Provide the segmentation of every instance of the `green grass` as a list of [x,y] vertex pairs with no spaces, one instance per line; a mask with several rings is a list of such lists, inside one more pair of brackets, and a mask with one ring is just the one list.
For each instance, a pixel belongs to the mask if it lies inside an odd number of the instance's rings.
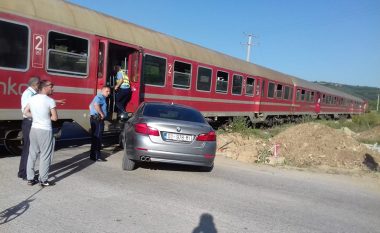
[[[319,123],[324,124],[332,128],[339,129],[346,127],[353,131],[357,133],[365,131],[377,126],[380,126],[380,114],[376,112],[372,112],[370,113],[353,116],[353,119],[342,119],[334,121],[335,120],[312,120],[311,118],[307,118],[302,121],[303,123],[310,122],[315,122]],[[250,127],[248,123],[247,118],[243,117],[234,117],[233,122],[224,129],[219,129],[217,133],[221,134],[230,132],[239,133],[244,137],[255,137],[260,138],[266,140],[275,136],[283,131],[288,128],[294,126],[294,123],[285,124],[279,125],[269,128],[262,129],[258,129]],[[380,143],[380,136],[373,141],[360,141],[366,143]]]
[[251,127],[245,117],[234,117],[232,122],[227,128],[223,129],[219,129],[217,132],[221,134],[230,132],[234,133],[238,133],[247,138],[251,137],[255,137],[260,138],[266,140],[273,137],[283,131],[287,128],[294,125],[295,124],[284,124],[271,127],[272,128],[259,129]]
[[345,127],[346,127],[355,132],[362,132],[368,130],[377,126],[380,126],[380,114],[375,112],[370,112],[372,113],[361,114],[363,115],[357,115],[353,116],[352,120],[347,120],[343,119],[336,121],[321,120],[317,121],[328,126],[332,128],[339,129]]
[[232,123],[225,128],[224,129],[220,129],[219,128],[218,133],[222,133],[221,134],[230,132],[234,133],[238,133],[242,135],[244,137],[248,137],[253,136],[261,138],[266,138],[266,139],[270,138],[270,135],[258,129],[251,127],[250,126],[247,120],[247,118],[243,117],[234,117]]

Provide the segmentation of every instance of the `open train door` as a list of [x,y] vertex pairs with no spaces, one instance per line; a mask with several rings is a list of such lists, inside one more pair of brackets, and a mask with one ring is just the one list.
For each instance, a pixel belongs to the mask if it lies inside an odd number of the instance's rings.
[[107,64],[107,60],[106,60],[108,49],[108,44],[107,40],[104,40],[100,39],[98,45],[98,49],[97,58],[98,62],[97,69],[97,81],[96,88],[98,93],[104,85],[108,85],[106,80],[107,74],[107,68],[106,70]]
[[98,64],[97,71],[98,77],[96,89],[99,94],[102,86],[106,85],[111,87],[111,94],[108,100],[108,113],[110,121],[117,120],[118,117],[116,113],[115,100],[115,94],[114,88],[116,84],[116,73],[114,67],[118,65],[127,73],[130,80],[131,90],[132,90],[131,97],[126,107],[126,112],[131,113],[135,112],[140,102],[140,83],[142,56],[142,50],[140,47],[134,46],[121,42],[99,37],[98,46]]
[[317,92],[315,100],[315,113],[318,114],[319,114],[321,109],[321,104],[320,106],[321,102],[321,93],[319,92]]
[[143,53],[142,49],[140,49],[136,51],[129,55],[130,64],[129,68],[130,66],[129,76],[132,93],[132,95],[126,109],[128,113],[132,113],[135,112],[141,101],[140,95],[141,89],[141,68]]

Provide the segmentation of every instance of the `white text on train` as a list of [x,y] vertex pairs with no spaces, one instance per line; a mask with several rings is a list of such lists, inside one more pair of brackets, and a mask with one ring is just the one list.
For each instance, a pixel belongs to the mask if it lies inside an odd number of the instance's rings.
[[7,81],[8,82],[1,82],[0,80],[0,93],[2,93],[2,95],[22,95],[23,89],[24,91],[27,87],[27,84],[25,84],[21,83],[21,84],[14,82],[12,84],[12,77],[9,77]]

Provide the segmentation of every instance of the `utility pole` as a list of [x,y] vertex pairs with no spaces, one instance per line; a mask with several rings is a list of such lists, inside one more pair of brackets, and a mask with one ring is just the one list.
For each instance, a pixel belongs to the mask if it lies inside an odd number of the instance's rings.
[[377,103],[377,112],[379,112],[379,106],[380,94],[378,94]]
[[253,34],[246,34],[248,37],[248,43],[242,44],[247,46],[247,50],[246,61],[249,62],[250,62],[250,58],[251,46],[253,45],[252,38],[255,37]]

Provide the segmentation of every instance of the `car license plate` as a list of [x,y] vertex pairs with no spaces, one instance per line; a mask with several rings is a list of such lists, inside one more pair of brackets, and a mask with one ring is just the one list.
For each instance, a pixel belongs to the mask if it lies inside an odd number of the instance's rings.
[[189,142],[193,141],[193,135],[180,134],[172,133],[168,133],[164,134],[166,140],[180,141],[184,141]]

